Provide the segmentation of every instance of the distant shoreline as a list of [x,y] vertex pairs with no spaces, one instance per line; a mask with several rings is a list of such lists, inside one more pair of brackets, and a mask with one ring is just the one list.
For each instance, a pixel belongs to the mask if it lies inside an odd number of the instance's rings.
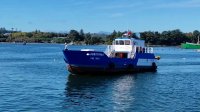
[[[148,47],[179,47],[180,45],[175,46],[163,45],[145,45]],[[23,42],[0,42],[0,44],[19,44],[23,45]],[[52,44],[65,45],[65,43],[26,43],[26,45],[31,44]],[[100,44],[100,45],[104,45],[107,46],[107,44]],[[74,44],[80,46],[82,45]],[[98,45],[94,45],[94,46],[98,46]],[[84,46],[83,44],[82,46]],[[86,46],[87,46],[87,45],[86,44]]]
[[[23,42],[0,42],[0,44],[22,44],[23,46]],[[55,44],[66,45],[64,43],[25,43],[28,44]]]
[[147,47],[177,47],[181,45],[172,45],[174,46],[166,45],[147,45]]

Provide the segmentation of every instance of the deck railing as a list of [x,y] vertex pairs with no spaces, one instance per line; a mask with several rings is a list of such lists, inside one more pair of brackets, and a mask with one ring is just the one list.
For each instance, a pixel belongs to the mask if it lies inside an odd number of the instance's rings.
[[112,54],[114,50],[113,45],[108,45],[104,53],[109,57],[112,57]]
[[141,48],[143,47],[134,46],[134,51],[137,53],[153,53],[153,48],[151,47],[147,47]]
[[[153,48],[151,47],[144,47],[144,48],[137,46],[133,46],[131,52],[129,51],[130,52],[128,57],[130,58],[134,58],[136,52],[137,53],[153,53]],[[108,45],[104,53],[109,57],[114,57],[115,53],[114,55],[115,52],[115,48],[114,50],[115,47],[112,45]]]

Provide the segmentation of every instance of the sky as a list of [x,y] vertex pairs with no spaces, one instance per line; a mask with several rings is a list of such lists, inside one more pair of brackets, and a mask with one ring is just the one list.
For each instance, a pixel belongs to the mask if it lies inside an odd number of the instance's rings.
[[130,30],[134,32],[151,31],[159,31],[159,32],[177,29],[179,29],[184,32],[191,32],[195,30],[200,30],[200,0],[0,0],[0,27],[4,27],[7,29],[15,28],[16,30],[27,31],[33,31],[37,30],[55,32],[63,32],[73,30],[71,29],[78,30],[82,29],[86,32],[93,32],[93,33],[102,31],[107,32],[112,32],[113,30],[120,31],[125,31]]

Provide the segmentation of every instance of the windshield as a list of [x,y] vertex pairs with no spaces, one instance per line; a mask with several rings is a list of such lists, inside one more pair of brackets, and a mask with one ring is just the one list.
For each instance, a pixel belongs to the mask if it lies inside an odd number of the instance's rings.
[[115,45],[130,45],[130,40],[115,40]]

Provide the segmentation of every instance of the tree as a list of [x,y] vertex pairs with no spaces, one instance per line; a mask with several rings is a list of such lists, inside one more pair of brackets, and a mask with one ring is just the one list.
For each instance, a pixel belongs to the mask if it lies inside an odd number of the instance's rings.
[[122,37],[122,32],[118,31],[116,35],[116,37]]
[[80,35],[80,40],[83,41],[85,37],[85,35],[83,29],[81,29],[79,33]]
[[140,33],[140,37],[145,40],[146,43],[151,44],[155,44],[156,43],[155,40],[155,36],[154,32],[149,31],[145,31],[145,32]]
[[198,30],[194,30],[193,33],[192,43],[193,41],[194,43],[198,41],[198,36],[200,36],[200,32]]
[[95,36],[91,38],[91,43],[92,45],[96,44],[103,43],[103,41],[101,37],[99,37]]
[[106,37],[107,44],[111,44],[112,42],[119,34],[114,30],[113,33],[112,33]]
[[26,36],[30,38],[34,35],[33,34],[29,32],[25,34],[27,35]]
[[85,36],[85,43],[87,44],[91,44],[91,38],[92,40],[91,35],[90,33],[86,33]]
[[4,28],[0,28],[0,34],[3,34],[9,32]]
[[74,42],[79,41],[81,41],[81,38],[79,34],[76,30],[71,30],[68,35],[67,37],[72,41]]

